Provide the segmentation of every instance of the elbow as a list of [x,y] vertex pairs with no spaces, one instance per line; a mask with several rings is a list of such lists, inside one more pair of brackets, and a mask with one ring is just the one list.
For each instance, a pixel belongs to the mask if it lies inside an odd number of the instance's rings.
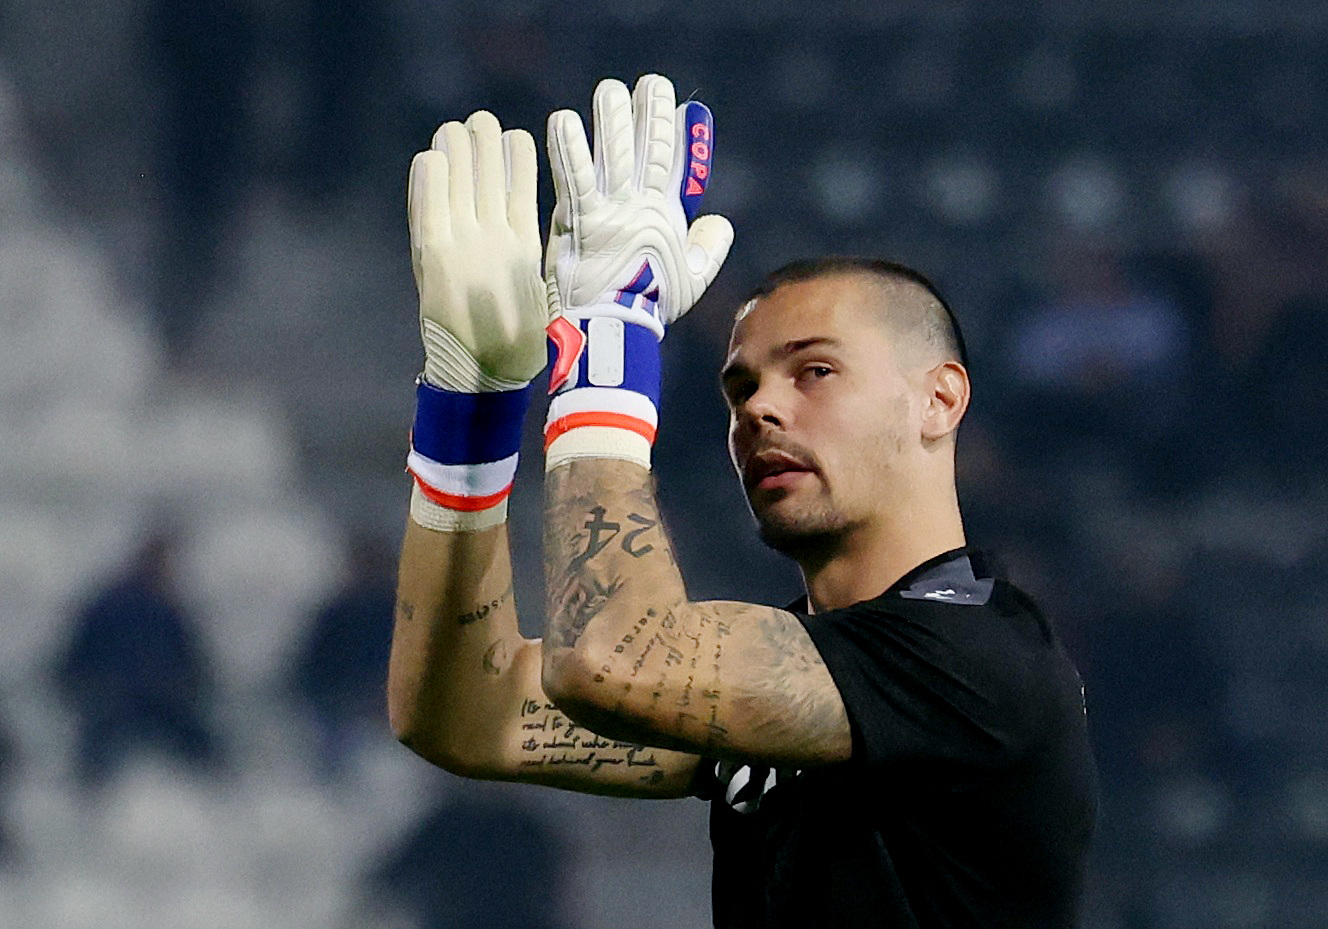
[[630,707],[627,691],[615,685],[612,676],[605,671],[606,665],[579,645],[574,649],[559,649],[559,654],[547,655],[543,666],[542,685],[546,696],[570,720],[602,737],[633,742],[641,742],[643,720],[634,716]]
[[387,677],[386,700],[386,708],[389,726],[396,739],[403,744],[413,749],[422,739],[426,714],[422,712],[417,686],[412,685],[408,676],[400,672],[396,666],[389,665]]
[[396,700],[389,698],[388,705],[388,722],[394,737],[402,744],[419,754],[417,746],[423,745],[424,735],[418,715],[409,707]]
[[581,645],[574,648],[547,649],[542,667],[541,684],[547,698],[576,723],[588,725],[587,716],[599,717],[612,709],[611,693],[600,667]]
[[436,767],[461,777],[484,780],[499,779],[499,774],[491,766],[482,762],[473,750],[464,750],[455,740],[446,738],[446,734],[424,725],[417,718],[390,714],[390,722],[393,733],[398,742],[425,761]]
[[463,751],[456,738],[448,738],[448,734],[437,725],[434,716],[430,714],[417,702],[402,698],[389,690],[388,710],[388,722],[395,739],[413,753],[434,766],[463,777],[486,779],[489,775],[484,766],[477,761],[472,752]]
[[578,648],[551,648],[546,646],[541,669],[541,686],[549,700],[561,708],[566,704],[577,702],[588,688],[589,670],[584,654]]
[[439,741],[426,725],[423,716],[416,707],[402,701],[389,698],[388,707],[388,721],[392,732],[397,741],[417,755],[434,764],[442,766],[439,762],[441,755],[439,748]]

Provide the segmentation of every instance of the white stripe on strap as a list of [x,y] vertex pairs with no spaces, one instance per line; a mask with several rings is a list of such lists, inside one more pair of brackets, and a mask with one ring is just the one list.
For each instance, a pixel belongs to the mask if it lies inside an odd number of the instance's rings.
[[512,483],[517,469],[518,454],[513,454],[499,461],[479,464],[459,465],[440,464],[411,449],[407,459],[407,466],[411,473],[431,488],[449,495],[476,497],[486,497],[500,492]]
[[556,395],[550,400],[545,427],[570,414],[593,412],[610,412],[629,416],[644,421],[653,429],[658,427],[658,413],[653,402],[645,395],[622,388],[584,387],[570,390]]

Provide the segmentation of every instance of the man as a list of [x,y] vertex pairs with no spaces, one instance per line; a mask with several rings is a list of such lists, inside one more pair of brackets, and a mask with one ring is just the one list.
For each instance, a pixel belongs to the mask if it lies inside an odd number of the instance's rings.
[[[402,557],[388,703],[395,731],[418,754],[456,773],[633,797],[710,797],[715,864],[713,908],[716,926],[1072,926],[1095,793],[1077,676],[1035,606],[966,548],[954,485],[954,438],[971,390],[958,333],[946,308],[922,276],[893,264],[845,260],[795,265],[773,275],[739,311],[721,379],[730,410],[730,452],[765,540],[800,564],[808,598],[787,611],[746,603],[689,601],[661,524],[648,471],[658,399],[659,339],[713,279],[733,237],[722,217],[689,218],[710,170],[711,121],[697,102],[675,108],[672,85],[652,74],[628,88],[607,80],[595,90],[593,156],[577,115],[563,110],[550,117],[549,148],[557,198],[546,259],[548,310],[536,278],[533,142],[483,113],[444,126],[412,166],[410,222],[427,358],[409,457],[416,483]],[[539,642],[518,633],[504,520],[526,391],[543,364],[535,336],[547,311],[556,352],[545,444],[547,635]]]
[[215,704],[213,660],[199,626],[176,594],[176,574],[179,538],[176,530],[152,527],[124,571],[90,597],[75,615],[71,635],[61,650],[54,669],[56,687],[79,721],[75,771],[80,787],[95,792],[107,787],[133,757],[157,749],[201,774],[221,772],[226,762],[224,747],[211,719]]

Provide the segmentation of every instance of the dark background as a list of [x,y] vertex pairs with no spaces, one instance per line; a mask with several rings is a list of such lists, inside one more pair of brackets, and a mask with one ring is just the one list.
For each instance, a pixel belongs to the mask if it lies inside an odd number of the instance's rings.
[[[1319,928],[1328,909],[1328,743],[1325,739],[1328,391],[1320,372],[1328,346],[1328,9],[1311,2],[710,3],[369,0],[0,0],[0,808],[0,923],[38,927],[460,926],[705,927],[709,860],[700,802],[630,803],[463,782],[428,768],[390,740],[379,701],[394,549],[405,517],[404,455],[420,356],[405,228],[405,168],[438,123],[483,107],[537,135],[554,107],[587,108],[595,80],[660,71],[715,111],[718,158],[705,208],[731,217],[738,239],[718,282],[667,340],[663,427],[655,461],[663,503],[692,595],[782,602],[798,590],[798,575],[758,545],[723,450],[724,414],[715,379],[736,300],[766,271],[791,258],[844,251],[900,259],[934,277],[965,325],[976,397],[960,438],[961,495],[972,541],[994,550],[1053,614],[1082,669],[1105,798],[1086,911],[1087,929]],[[539,633],[539,455],[526,454],[512,508],[523,628]]]

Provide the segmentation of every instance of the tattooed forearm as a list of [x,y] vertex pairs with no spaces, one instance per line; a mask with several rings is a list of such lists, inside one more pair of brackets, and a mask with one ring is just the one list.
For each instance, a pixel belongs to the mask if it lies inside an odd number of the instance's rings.
[[510,582],[505,591],[496,598],[488,602],[481,604],[470,611],[456,616],[456,622],[460,625],[467,625],[484,619],[496,612],[502,606],[511,600],[514,588]]
[[592,666],[570,662],[575,674],[557,696],[565,710],[590,727],[625,742],[637,741],[685,750],[721,742],[727,734],[718,675],[718,659],[727,627],[708,618],[678,622],[687,597],[663,528],[648,476],[638,470],[601,462],[579,467],[576,462],[545,477],[547,494],[545,562],[549,596],[549,626],[545,641],[556,670],[559,650],[576,646],[592,621],[600,628]]
[[[650,589],[649,566],[636,567],[634,562],[654,553],[668,554],[668,545],[659,532],[659,516],[648,486],[641,487],[642,475],[633,473],[628,479],[606,480],[598,471],[574,464],[546,475],[545,567],[548,590],[549,627],[545,642],[554,647],[575,647],[590,622],[610,605],[629,582],[634,582],[636,590],[654,594],[659,588]],[[667,563],[673,571],[671,556]]]
[[[610,739],[719,758],[825,763],[844,760],[851,756],[851,733],[840,695],[810,636],[795,615],[768,607],[732,602],[689,602],[646,473],[627,462],[573,461],[546,474],[545,560],[549,625],[543,655],[544,683],[555,703],[571,718]],[[560,763],[585,763],[585,754],[568,754]]]
[[522,729],[528,735],[521,745],[522,758],[519,766],[528,771],[535,769],[554,769],[565,766],[583,767],[595,774],[605,768],[641,769],[636,779],[642,784],[657,783],[665,777],[656,750],[640,744],[603,738],[579,726],[546,701],[527,699],[521,709]]
[[606,607],[615,593],[622,587],[622,580],[615,578],[605,581],[593,577],[583,578],[575,577],[568,578],[568,586],[556,603],[546,639],[547,644],[560,647],[574,647],[592,619]]
[[583,525],[588,533],[585,550],[571,559],[568,565],[568,571],[578,571],[592,558],[600,552],[617,536],[621,529],[621,523],[604,519],[606,508],[597,504],[591,508]]
[[511,660],[508,640],[500,639],[490,644],[484,655],[482,661],[483,670],[487,674],[496,676],[501,674],[509,667]]

